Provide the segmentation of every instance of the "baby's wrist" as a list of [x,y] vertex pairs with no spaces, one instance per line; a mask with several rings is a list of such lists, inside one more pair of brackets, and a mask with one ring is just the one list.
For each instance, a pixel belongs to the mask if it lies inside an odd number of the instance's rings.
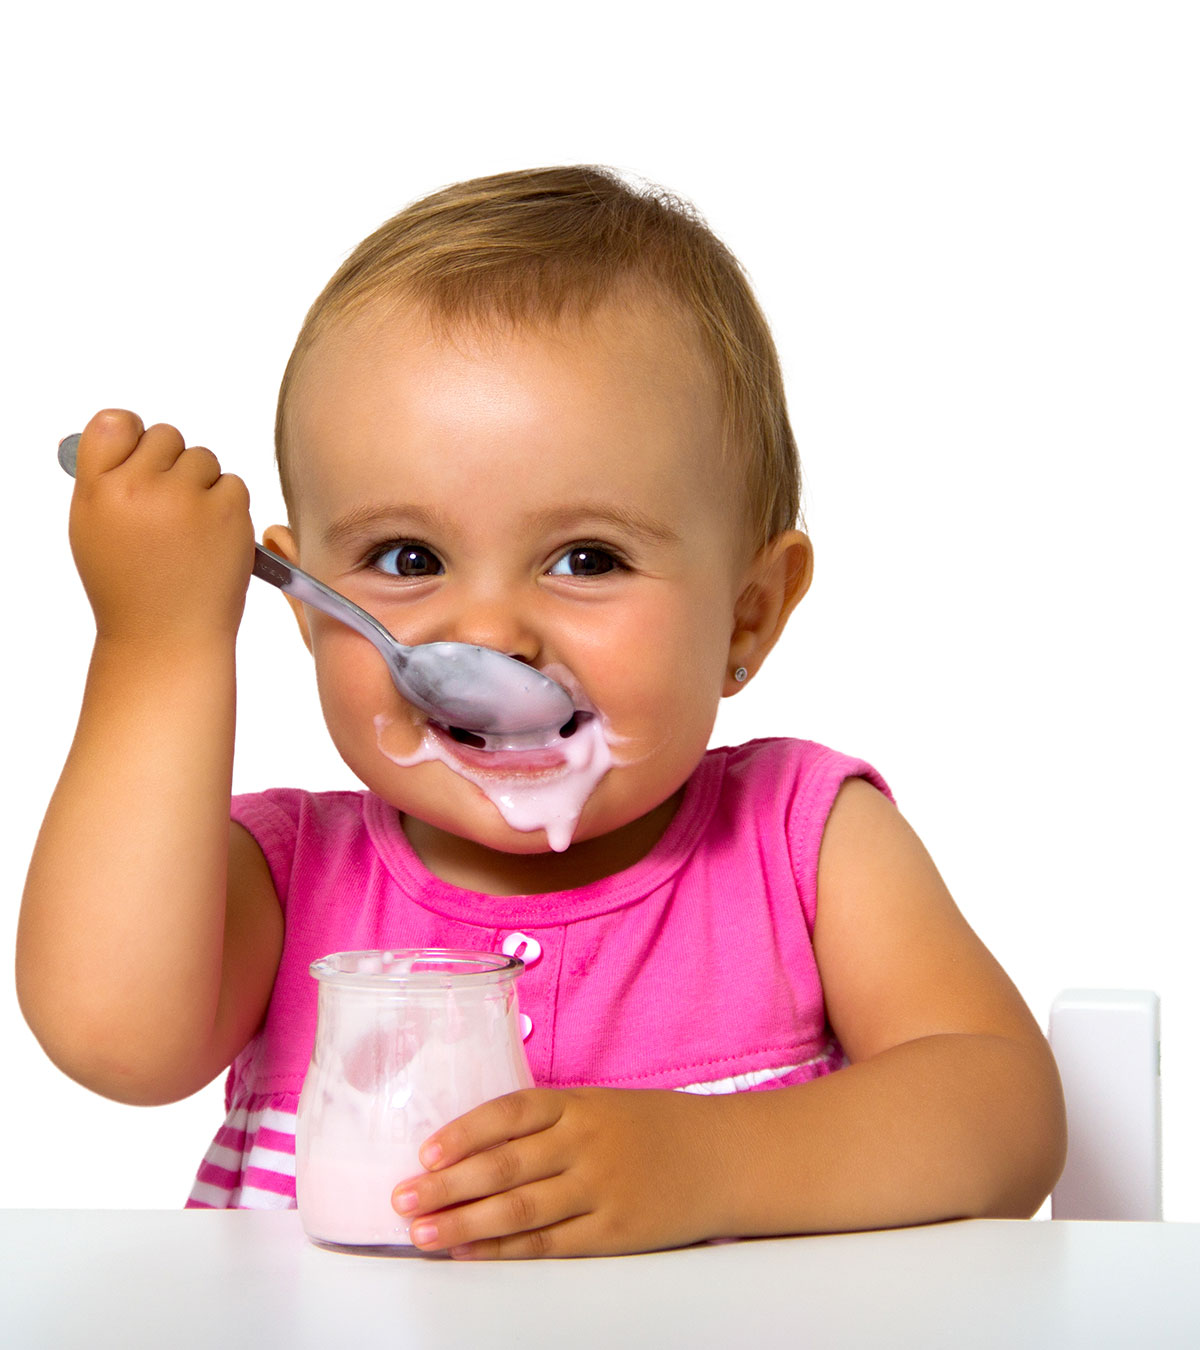
[[98,628],[93,647],[89,683],[115,681],[122,686],[166,686],[174,690],[193,689],[198,696],[233,678],[237,631],[167,629],[148,626],[140,628]]
[[731,1107],[731,1098],[676,1092],[685,1113],[673,1143],[680,1175],[688,1178],[686,1190],[688,1201],[695,1208],[691,1219],[699,1239],[711,1239],[741,1235],[738,1198],[747,1174],[745,1153],[749,1143]]

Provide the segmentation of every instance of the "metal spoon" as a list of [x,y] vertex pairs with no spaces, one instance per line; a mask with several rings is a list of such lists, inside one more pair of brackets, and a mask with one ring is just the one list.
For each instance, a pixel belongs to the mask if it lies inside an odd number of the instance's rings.
[[[308,605],[344,623],[372,643],[384,658],[400,695],[444,726],[489,735],[553,735],[570,722],[575,711],[572,699],[562,687],[529,665],[489,648],[456,642],[438,642],[409,647],[395,640],[379,621],[341,594],[274,553],[256,544],[253,574]],[[58,460],[63,469],[73,477],[80,434],[68,435],[59,445]]]

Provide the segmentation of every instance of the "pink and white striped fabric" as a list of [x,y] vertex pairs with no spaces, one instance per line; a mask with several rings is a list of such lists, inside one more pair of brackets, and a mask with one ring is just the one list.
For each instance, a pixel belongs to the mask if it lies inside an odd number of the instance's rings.
[[252,1107],[232,1108],[205,1155],[187,1202],[186,1208],[245,1209],[282,1209],[295,1207],[295,1158],[296,1104],[280,1097]]

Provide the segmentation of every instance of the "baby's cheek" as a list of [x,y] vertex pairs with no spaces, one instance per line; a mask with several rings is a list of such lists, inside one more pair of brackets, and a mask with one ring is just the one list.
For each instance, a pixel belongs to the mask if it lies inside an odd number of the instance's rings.
[[381,657],[359,639],[363,651],[347,650],[344,642],[315,645],[316,678],[322,710],[330,735],[339,751],[357,772],[361,770],[364,760],[378,755],[376,719],[385,718],[392,728],[389,732],[396,752],[411,751],[419,741],[419,733],[415,729],[416,714],[400,699]]
[[361,712],[364,707],[373,705],[376,711],[395,704],[399,698],[382,656],[360,637],[341,627],[341,631],[326,631],[316,635],[313,648],[317,681],[323,704],[340,713]]
[[423,729],[413,717],[405,717],[391,712],[379,712],[371,720],[376,751],[384,759],[397,766],[406,767],[423,761],[427,757],[421,754],[424,738]]

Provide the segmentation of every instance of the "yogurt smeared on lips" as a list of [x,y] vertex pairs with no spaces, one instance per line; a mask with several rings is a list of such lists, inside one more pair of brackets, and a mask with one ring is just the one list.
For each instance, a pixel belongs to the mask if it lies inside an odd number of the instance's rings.
[[614,761],[602,717],[586,703],[566,672],[547,669],[545,673],[562,683],[576,700],[577,712],[557,734],[549,738],[540,733],[512,736],[483,734],[426,723],[420,745],[411,756],[399,756],[385,748],[382,737],[392,720],[383,714],[374,720],[379,751],[394,762],[406,767],[434,759],[482,790],[511,828],[524,832],[545,830],[551,850],[562,852],[569,846],[584,805]]

